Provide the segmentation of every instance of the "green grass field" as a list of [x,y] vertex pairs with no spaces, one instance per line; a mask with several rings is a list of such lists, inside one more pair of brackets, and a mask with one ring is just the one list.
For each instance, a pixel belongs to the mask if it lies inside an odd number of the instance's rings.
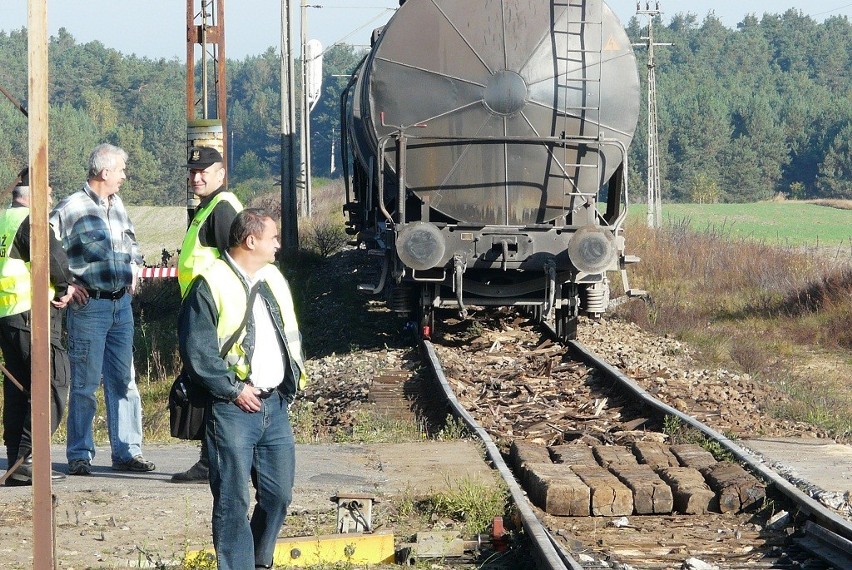
[[[706,231],[785,246],[831,248],[852,248],[852,211],[810,203],[792,201],[739,204],[662,204],[662,219],[664,226],[686,223],[693,229],[700,232]],[[629,220],[633,223],[645,223],[647,213],[646,204],[635,204],[630,207]]]
[[186,229],[186,208],[180,207],[127,206],[128,214],[133,222],[136,230],[137,240],[146,263],[150,265],[159,265],[161,261],[161,253],[163,249],[173,253],[181,246]]

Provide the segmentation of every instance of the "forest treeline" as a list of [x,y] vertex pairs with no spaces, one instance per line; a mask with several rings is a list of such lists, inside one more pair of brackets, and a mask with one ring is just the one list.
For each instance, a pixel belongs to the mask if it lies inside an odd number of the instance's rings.
[[[852,25],[846,17],[831,17],[820,23],[792,8],[785,13],[746,17],[735,29],[726,28],[715,15],[678,14],[666,25],[656,20],[654,40],[673,44],[655,50],[661,173],[664,200],[691,202],[746,202],[766,199],[780,193],[795,198],[852,198]],[[80,44],[63,28],[50,41],[50,180],[59,197],[77,189],[84,179],[86,154],[100,141],[121,145],[130,153],[129,176],[122,191],[125,202],[143,205],[182,205],[185,194],[185,65],[180,59],[151,59],[125,55],[98,42]],[[241,60],[227,60],[228,125],[231,148],[229,182],[243,199],[276,190],[280,156],[280,62],[275,48]],[[332,139],[339,136],[339,95],[362,54],[349,45],[337,45],[324,54],[323,96],[311,115],[313,166],[314,176],[339,176],[340,157],[331,158]],[[25,164],[27,152],[26,119],[15,106],[0,95],[0,179],[5,187]],[[27,72],[26,30],[0,33],[0,85],[26,105]],[[631,149],[629,178],[633,200],[644,201],[647,133],[644,111]],[[626,30],[636,44],[646,32],[645,22],[632,18]],[[640,47],[635,51],[645,98],[646,54]]]

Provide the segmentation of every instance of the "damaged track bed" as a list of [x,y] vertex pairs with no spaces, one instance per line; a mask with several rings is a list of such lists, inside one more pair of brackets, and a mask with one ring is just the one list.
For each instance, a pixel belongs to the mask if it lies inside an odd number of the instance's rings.
[[434,344],[424,340],[424,351],[456,410],[484,440],[489,454],[507,481],[526,531],[539,550],[536,555],[541,568],[813,568],[849,568],[852,530],[848,521],[807,497],[766,468],[751,461],[731,440],[650,396],[621,373],[576,343],[561,346],[549,333],[525,317],[498,312],[472,326],[449,327]]

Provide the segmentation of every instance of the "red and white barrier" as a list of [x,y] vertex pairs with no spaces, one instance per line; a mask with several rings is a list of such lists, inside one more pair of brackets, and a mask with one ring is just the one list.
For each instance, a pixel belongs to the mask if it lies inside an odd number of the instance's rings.
[[144,279],[174,278],[177,278],[177,267],[144,267],[140,269],[139,278]]

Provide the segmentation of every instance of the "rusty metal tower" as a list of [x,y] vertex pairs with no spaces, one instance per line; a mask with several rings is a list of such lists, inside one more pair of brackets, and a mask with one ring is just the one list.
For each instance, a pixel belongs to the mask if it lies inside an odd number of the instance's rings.
[[[193,146],[208,146],[216,148],[221,152],[225,165],[229,165],[227,142],[227,108],[225,67],[226,63],[225,50],[224,0],[186,0],[187,46],[186,104],[187,116],[187,150]],[[197,201],[187,184],[187,201],[188,219],[191,220]],[[197,61],[200,67],[200,78],[196,72]],[[200,45],[200,58],[196,54],[196,49]]]

